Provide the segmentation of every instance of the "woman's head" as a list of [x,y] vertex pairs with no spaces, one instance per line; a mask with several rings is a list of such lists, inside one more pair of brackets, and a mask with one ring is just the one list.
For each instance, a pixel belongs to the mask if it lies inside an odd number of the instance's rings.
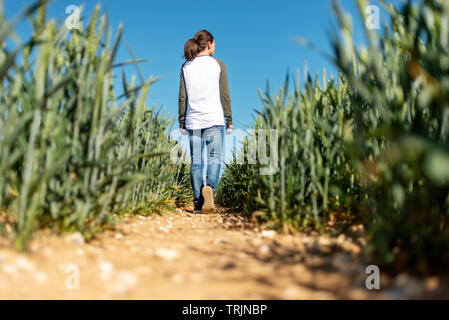
[[214,38],[211,33],[206,30],[202,30],[197,32],[193,38],[186,41],[184,48],[184,55],[183,57],[189,61],[193,60],[199,54],[203,52],[210,55],[213,55],[215,50],[215,43]]

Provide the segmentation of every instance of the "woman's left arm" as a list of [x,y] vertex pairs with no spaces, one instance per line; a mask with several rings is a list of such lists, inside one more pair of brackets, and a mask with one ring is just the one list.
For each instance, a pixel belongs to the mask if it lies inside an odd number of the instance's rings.
[[221,70],[219,82],[220,90],[220,98],[224,113],[224,114],[226,121],[226,127],[228,128],[233,125],[232,124],[232,116],[231,103],[231,99],[229,91],[227,72],[225,64],[222,61],[218,59],[216,60],[220,63]]
[[187,95],[185,85],[184,77],[183,73],[183,69],[181,68],[180,80],[179,101],[179,128],[181,129],[185,129],[185,120],[187,101]]

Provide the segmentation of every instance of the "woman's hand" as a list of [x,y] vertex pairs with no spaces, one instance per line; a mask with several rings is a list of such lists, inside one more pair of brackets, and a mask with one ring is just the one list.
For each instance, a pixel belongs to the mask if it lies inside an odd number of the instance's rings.
[[187,136],[185,135],[189,135],[188,134],[187,130],[181,128],[179,129],[181,133],[181,134]]
[[234,128],[232,124],[231,124],[227,126],[226,130],[226,134],[231,134],[233,130],[233,128]]

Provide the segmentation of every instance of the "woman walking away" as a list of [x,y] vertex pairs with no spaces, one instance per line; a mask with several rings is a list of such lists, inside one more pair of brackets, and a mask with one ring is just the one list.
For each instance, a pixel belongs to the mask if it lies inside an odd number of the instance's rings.
[[[231,134],[233,129],[231,107],[231,101],[229,92],[226,68],[222,61],[214,57],[215,41],[211,33],[205,30],[201,30],[195,34],[194,38],[187,40],[184,47],[184,56],[186,60],[181,69],[179,99],[179,122],[180,130],[183,135],[189,135],[191,166],[191,181],[194,198],[194,213],[205,213],[214,212],[215,208],[214,202],[216,190],[219,179],[222,161],[225,120],[226,117],[226,133]],[[202,155],[205,144],[207,149],[207,168],[206,183],[204,183],[203,174],[204,163]]]

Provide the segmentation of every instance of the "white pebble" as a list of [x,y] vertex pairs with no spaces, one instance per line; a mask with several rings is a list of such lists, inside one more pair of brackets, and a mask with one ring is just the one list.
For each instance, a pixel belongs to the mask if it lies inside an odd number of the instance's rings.
[[27,259],[28,258],[22,257],[20,257],[16,259],[16,266],[20,269],[28,271],[30,271],[34,270],[35,266],[35,264]]
[[262,239],[263,238],[273,239],[276,235],[276,231],[272,230],[263,230],[260,235],[261,235]]
[[226,243],[226,239],[222,238],[215,238],[214,240],[214,244],[219,244]]
[[169,233],[169,229],[162,226],[159,226],[160,231],[164,232],[165,233]]
[[114,268],[113,264],[107,261],[101,261],[100,263],[99,261],[100,277],[103,280],[109,280],[111,277],[114,270]]
[[72,233],[69,237],[69,241],[74,244],[81,245],[83,245],[85,242],[83,235],[79,232],[74,232],[76,233]]
[[172,249],[158,248],[155,253],[158,257],[168,260],[173,260],[177,258],[178,258],[178,253],[177,251]]
[[271,250],[270,246],[266,245],[264,245],[260,247],[259,252],[262,256],[264,256],[268,255],[271,251]]

